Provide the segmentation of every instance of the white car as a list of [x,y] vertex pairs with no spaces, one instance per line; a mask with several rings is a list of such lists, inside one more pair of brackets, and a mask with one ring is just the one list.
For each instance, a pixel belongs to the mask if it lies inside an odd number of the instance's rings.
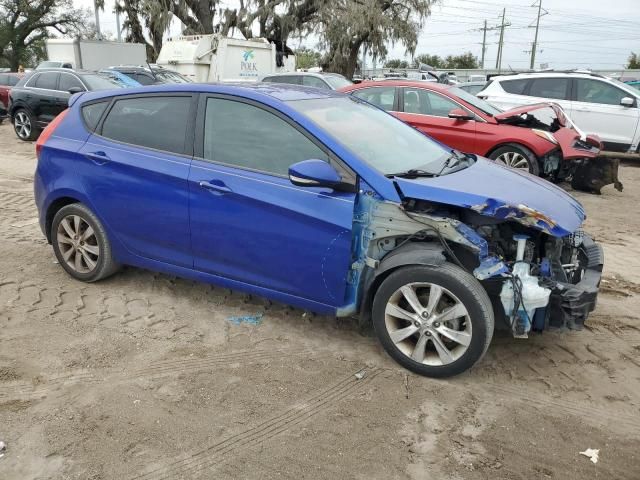
[[552,101],[561,105],[575,123],[586,133],[598,135],[604,144],[604,150],[620,152],[640,153],[640,92],[621,82],[595,74],[579,72],[536,72],[523,74],[503,75],[494,77],[477,96],[504,110],[545,101]]

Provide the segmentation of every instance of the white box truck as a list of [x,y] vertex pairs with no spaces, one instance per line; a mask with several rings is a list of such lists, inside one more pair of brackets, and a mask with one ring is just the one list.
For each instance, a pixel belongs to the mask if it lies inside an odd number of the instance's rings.
[[71,69],[98,70],[111,66],[122,65],[145,65],[147,61],[145,45],[140,43],[131,43],[91,40],[69,39],[46,39],[46,46],[49,65],[45,62],[45,66],[53,66],[52,62],[61,63],[54,66],[70,65]]
[[231,82],[256,81],[268,74],[295,70],[295,55],[282,56],[282,67],[277,67],[276,47],[265,39],[252,39],[248,40],[225,37],[216,34],[183,36],[174,39],[170,39],[164,43],[156,62],[157,64],[176,71],[195,82]]

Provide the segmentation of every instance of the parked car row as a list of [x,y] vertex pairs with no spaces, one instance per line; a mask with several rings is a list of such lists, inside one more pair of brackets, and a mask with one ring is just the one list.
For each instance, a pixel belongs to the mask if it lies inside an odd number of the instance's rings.
[[552,101],[560,105],[577,125],[587,133],[599,135],[606,151],[640,153],[640,92],[631,86],[616,80],[592,73],[582,72],[541,72],[523,74],[496,76],[490,80],[478,96],[499,108],[506,109],[547,101]]
[[27,75],[13,74],[0,74],[0,83],[5,82],[13,84],[5,87],[0,86],[0,99],[12,120],[16,134],[23,141],[34,141],[40,133],[56,116],[67,108],[71,95],[83,92],[142,86],[154,84],[189,83],[189,81],[178,73],[159,67],[116,66],[96,72],[70,69],[66,67],[57,68],[40,67]]
[[511,110],[503,111],[458,87],[439,83],[398,80],[388,81],[366,82],[346,87],[341,90],[375,105],[391,113],[405,122],[435,139],[462,152],[473,153],[489,158],[509,167],[519,169],[557,181],[565,179],[575,172],[576,163],[595,158],[599,153],[601,145],[598,138],[591,136],[582,137],[559,106],[547,102]]

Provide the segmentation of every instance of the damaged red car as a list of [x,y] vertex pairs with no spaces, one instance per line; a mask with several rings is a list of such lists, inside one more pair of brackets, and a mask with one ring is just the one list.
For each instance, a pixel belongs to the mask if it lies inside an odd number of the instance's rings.
[[531,105],[503,112],[490,104],[454,86],[428,82],[398,80],[394,81],[366,82],[346,87],[340,90],[355,96],[386,110],[417,129],[452,148],[468,153],[474,153],[514,168],[524,170],[552,181],[572,181],[574,188],[598,191],[606,184],[614,183],[621,188],[617,178],[617,162],[599,157],[601,146],[600,138],[582,133],[557,104],[545,103]]

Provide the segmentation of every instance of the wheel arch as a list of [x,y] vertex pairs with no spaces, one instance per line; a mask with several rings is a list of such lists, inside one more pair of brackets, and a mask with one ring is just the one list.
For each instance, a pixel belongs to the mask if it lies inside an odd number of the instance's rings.
[[79,199],[69,196],[62,196],[52,201],[47,208],[45,216],[44,229],[45,227],[45,234],[48,242],[50,245],[52,241],[51,234],[51,229],[54,217],[59,210],[68,205],[76,203],[82,203]]
[[536,158],[539,163],[540,159],[540,154],[536,153],[536,149],[531,145],[526,142],[523,142],[520,140],[516,141],[505,141],[495,145],[488,151],[486,152],[485,157],[488,157],[497,150],[504,147],[514,147],[523,148],[531,152]]
[[408,243],[392,251],[382,258],[377,268],[369,270],[363,281],[363,294],[359,309],[360,325],[362,326],[371,322],[371,315],[373,300],[378,289],[384,280],[392,273],[403,267],[419,265],[434,266],[442,265],[447,261],[441,245],[436,243],[426,242],[415,242],[413,243]]

